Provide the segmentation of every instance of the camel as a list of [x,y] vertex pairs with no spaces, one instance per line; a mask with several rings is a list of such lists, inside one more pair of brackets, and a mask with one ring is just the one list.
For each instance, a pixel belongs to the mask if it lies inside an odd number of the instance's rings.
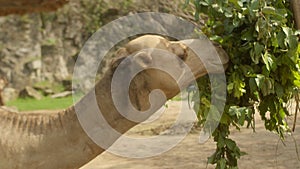
[[[72,106],[65,110],[54,113],[21,113],[11,112],[6,109],[0,109],[0,169],[7,169],[38,168],[45,169],[68,169],[79,168],[100,154],[105,151],[91,140],[81,127],[75,112],[75,106],[83,103],[80,100],[76,105]],[[151,41],[144,41],[150,37],[143,37],[130,42],[116,53],[117,57],[112,63],[110,67],[95,86],[98,106],[102,111],[103,115],[115,130],[124,133],[137,124],[125,118],[119,114],[112,103],[110,88],[111,79],[115,69],[127,55],[144,47],[155,47],[169,50],[178,56],[190,67],[196,79],[208,73],[202,62],[198,60],[194,53],[183,44],[179,42],[169,42],[163,38],[154,37]],[[174,84],[174,79],[160,71],[150,70],[138,74],[132,83],[134,87],[131,87],[129,93],[132,104],[140,110],[145,110],[149,108],[148,95],[152,89],[161,88],[166,94],[167,99],[171,98],[176,95],[179,91]],[[16,0],[13,2],[6,0],[0,0],[0,16],[4,16],[10,14],[20,14],[44,11],[54,10],[68,2],[67,0],[53,1]],[[147,66],[152,58],[147,54],[143,53],[138,55],[135,63],[130,63],[143,66]],[[299,13],[299,5],[298,0],[292,0],[296,23],[300,28]],[[215,47],[219,53],[220,58],[225,68],[228,61],[226,53],[218,46]],[[180,64],[169,65],[182,70]],[[190,79],[186,79],[186,85]],[[161,45],[161,40],[165,43]],[[164,101],[159,104],[163,105]],[[173,45],[178,47],[172,47]]]
[[[97,156],[106,150],[97,145],[84,131],[79,121],[74,107],[84,104],[82,100],[86,100],[89,94],[74,105],[64,110],[53,113],[21,113],[11,112],[5,109],[0,109],[0,169],[26,169],[30,168],[41,169],[70,169],[79,168],[90,161]],[[115,70],[122,64],[122,69],[130,69],[132,65],[146,67],[150,64],[163,64],[167,67],[171,67],[184,74],[186,67],[182,66],[181,60],[188,66],[195,77],[197,78],[207,74],[207,72],[202,62],[191,49],[181,42],[171,42],[162,37],[154,35],[146,35],[130,41],[126,46],[118,50],[115,57],[104,74],[96,84],[94,88],[91,92],[95,92],[98,107],[101,111],[103,116],[110,125],[114,129],[123,134],[138,123],[127,119],[118,112],[115,107],[112,98],[111,88],[112,78]],[[129,97],[132,104],[136,109],[144,111],[149,109],[149,95],[152,90],[161,89],[165,94],[167,100],[178,94],[179,89],[176,84],[178,79],[174,79],[166,73],[159,70],[146,69],[135,76],[130,85],[129,92]],[[136,52],[140,50],[149,47],[163,49],[173,53],[175,62],[168,62],[164,63],[160,62],[159,58],[146,52]],[[222,64],[226,65],[228,61],[228,57],[222,49],[216,46]],[[133,59],[123,65],[122,61],[135,51]],[[183,85],[188,86],[191,80],[192,79],[186,78]],[[159,100],[157,109],[164,104],[166,100]],[[207,58],[213,65],[217,63]],[[83,108],[81,114],[87,113]],[[213,73],[221,73],[222,71],[218,70]],[[113,144],[116,138],[108,144]]]

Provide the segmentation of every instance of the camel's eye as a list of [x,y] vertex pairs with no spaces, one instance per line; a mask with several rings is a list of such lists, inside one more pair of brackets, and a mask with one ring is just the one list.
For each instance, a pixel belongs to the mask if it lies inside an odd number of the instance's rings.
[[186,59],[185,54],[181,54],[183,55],[178,55],[180,56],[178,57],[184,61]]
[[178,56],[181,60],[186,61],[188,56],[188,53],[185,49],[184,52],[178,55]]

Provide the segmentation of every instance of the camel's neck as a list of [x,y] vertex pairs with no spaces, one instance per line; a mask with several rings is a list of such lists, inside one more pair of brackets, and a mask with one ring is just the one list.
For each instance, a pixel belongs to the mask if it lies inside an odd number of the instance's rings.
[[[111,133],[107,132],[107,128],[111,128],[117,131],[121,134],[123,134],[131,128],[137,124],[123,117],[117,110],[113,102],[111,90],[112,72],[107,72],[99,81],[96,85],[94,90],[85,96],[74,106],[65,112],[66,117],[71,117],[72,121],[66,121],[65,123],[66,125],[70,124],[69,130],[70,129],[67,133],[72,133],[72,136],[66,136],[73,139],[77,141],[78,145],[70,146],[70,152],[73,149],[81,149],[82,151],[80,157],[75,159],[80,162],[80,164],[85,164],[98,155],[105,151],[105,149],[114,143],[118,139],[119,135],[115,135]],[[146,97],[148,98],[147,93],[135,93],[140,90],[131,90],[132,95],[139,95],[137,99],[132,99],[132,104],[136,106],[139,105],[139,100]],[[106,148],[97,146],[94,141],[102,143]],[[93,137],[93,142],[90,136],[95,134],[99,137]],[[105,119],[99,119],[99,117],[103,117]],[[64,147],[65,150],[68,147]]]

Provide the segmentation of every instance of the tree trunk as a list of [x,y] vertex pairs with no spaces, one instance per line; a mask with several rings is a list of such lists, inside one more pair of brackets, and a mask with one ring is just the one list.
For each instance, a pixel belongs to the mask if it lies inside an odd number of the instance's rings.
[[291,4],[294,16],[294,17],[296,24],[296,28],[299,29],[300,29],[300,0],[291,0]]
[[0,0],[0,16],[3,16],[11,14],[21,14],[39,12],[43,12],[52,11],[57,9],[67,3],[68,3],[68,0],[45,0],[41,1],[33,0],[12,0],[14,1],[6,0]]

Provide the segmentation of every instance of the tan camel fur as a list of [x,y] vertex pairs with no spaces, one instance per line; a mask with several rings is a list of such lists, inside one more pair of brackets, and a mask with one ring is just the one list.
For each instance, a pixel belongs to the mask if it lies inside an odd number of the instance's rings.
[[[15,113],[0,109],[0,169],[74,169],[79,168],[100,154],[105,151],[93,142],[84,131],[79,122],[73,105],[70,108],[56,113]],[[182,59],[191,69],[196,78],[205,75],[206,71],[203,67],[202,63],[190,49],[180,42],[171,42],[159,36],[147,35],[136,39],[130,42],[122,48],[116,53],[117,57],[112,62],[110,67],[105,73],[95,86],[96,97],[98,106],[106,120],[113,128],[121,133],[124,133],[137,124],[123,117],[116,109],[112,100],[112,96],[110,91],[112,78],[115,69],[126,56],[141,49],[149,47],[165,49],[180,57],[176,59]],[[166,94],[167,100],[178,94],[179,90],[175,80],[169,75],[163,71],[149,69],[138,74],[131,82],[129,93],[130,100],[135,107],[140,110],[147,110],[149,107],[149,93],[155,89],[160,89]],[[130,69],[131,65],[134,64],[145,68],[150,64],[163,64],[167,67],[173,67],[177,71],[183,73],[185,68],[179,61],[170,63],[143,52],[135,55],[133,61],[124,64],[124,69]],[[224,65],[228,63],[228,57],[223,52],[219,53]],[[187,86],[192,79],[185,79],[184,85]],[[80,101],[74,105],[79,106],[84,103]],[[158,104],[162,105],[166,102],[163,101]],[[113,144],[114,140],[109,144]]]

